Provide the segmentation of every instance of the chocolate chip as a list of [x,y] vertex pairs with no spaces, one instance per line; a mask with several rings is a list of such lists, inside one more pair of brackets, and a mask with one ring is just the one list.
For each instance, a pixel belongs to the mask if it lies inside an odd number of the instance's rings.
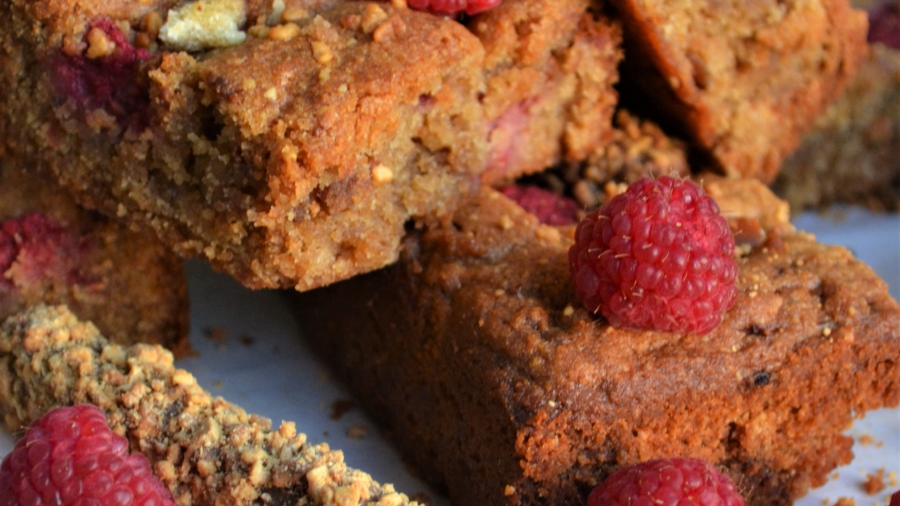
[[759,387],[760,386],[764,386],[769,384],[771,379],[771,373],[764,371],[762,371],[755,374],[753,378],[754,385]]

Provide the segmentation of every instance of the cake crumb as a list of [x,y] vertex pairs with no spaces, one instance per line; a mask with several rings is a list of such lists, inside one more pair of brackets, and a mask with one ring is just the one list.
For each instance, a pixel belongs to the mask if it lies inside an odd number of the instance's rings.
[[863,434],[859,437],[858,441],[861,445],[865,445],[866,446],[874,444],[876,442],[875,440],[871,435],[867,434]]
[[898,483],[898,476],[897,472],[893,472],[888,473],[888,484],[892,487],[897,487],[900,483],[899,481]]
[[331,402],[331,410],[329,416],[330,419],[335,420],[339,420],[340,418],[354,407],[354,402],[350,400],[344,399],[339,399]]
[[851,498],[845,497],[840,497],[836,502],[834,506],[856,506],[857,504],[855,500]]
[[506,485],[505,489],[504,490],[504,495],[508,497],[508,496],[512,496],[516,491],[515,487],[511,485]]
[[239,340],[243,345],[248,346],[248,347],[253,345],[255,341],[255,338],[251,336],[245,334],[240,336]]
[[221,380],[217,380],[213,382],[213,388],[220,389],[223,387],[223,381]]
[[368,432],[368,428],[363,424],[355,424],[347,429],[346,434],[348,438],[355,439],[361,439],[365,438]]
[[228,336],[228,332],[222,327],[215,326],[204,329],[204,331],[207,337],[212,340],[217,341],[222,341],[226,340]]
[[867,478],[863,485],[863,488],[867,494],[874,495],[884,490],[886,487],[884,480],[884,476],[885,472],[884,468],[880,468],[873,474],[867,474],[866,478]]

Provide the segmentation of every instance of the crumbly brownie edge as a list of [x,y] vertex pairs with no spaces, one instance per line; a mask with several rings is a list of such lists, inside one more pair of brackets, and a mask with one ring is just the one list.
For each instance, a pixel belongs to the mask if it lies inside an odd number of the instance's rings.
[[240,408],[203,390],[188,372],[173,367],[172,355],[159,346],[137,345],[126,347],[109,344],[92,324],[81,322],[63,306],[37,306],[5,320],[0,329],[0,413],[9,428],[16,431],[54,407],[83,403],[95,404],[105,411],[112,430],[130,440],[131,448],[148,456],[155,472],[174,495],[178,505],[203,504],[237,505],[256,504],[341,506],[358,505],[399,506],[417,504],[387,485],[381,486],[367,474],[346,466],[341,451],[331,450],[327,444],[311,445],[291,422],[284,422],[275,430],[268,419],[245,412]]

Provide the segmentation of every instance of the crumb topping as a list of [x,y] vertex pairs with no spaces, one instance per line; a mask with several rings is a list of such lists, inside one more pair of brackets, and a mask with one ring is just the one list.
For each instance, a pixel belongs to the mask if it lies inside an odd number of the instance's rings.
[[126,347],[109,344],[92,324],[80,322],[67,308],[41,305],[7,319],[0,328],[0,415],[11,429],[16,430],[55,407],[84,403],[98,405],[106,414],[111,430],[128,438],[131,447],[147,456],[156,474],[172,492],[177,505],[317,504],[323,506],[349,506],[367,504],[383,506],[412,505],[408,497],[395,491],[391,485],[379,485],[366,473],[347,467],[340,451],[331,450],[326,444],[314,445],[288,421],[274,429],[270,420],[247,412],[203,390],[190,373],[174,368],[172,355],[160,346],[140,345]]

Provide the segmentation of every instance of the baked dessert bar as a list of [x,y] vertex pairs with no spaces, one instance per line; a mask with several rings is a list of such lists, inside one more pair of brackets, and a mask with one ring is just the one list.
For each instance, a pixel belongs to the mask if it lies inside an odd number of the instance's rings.
[[785,163],[773,188],[795,207],[823,207],[836,202],[860,203],[874,209],[900,210],[900,1],[881,2],[870,8],[870,52],[843,96],[815,120],[815,130],[808,136],[800,147]]
[[[605,18],[588,15],[588,0],[523,2],[538,9],[557,4],[559,23],[541,27],[529,38],[513,29],[518,11],[492,13],[483,26],[505,26],[502,41],[482,33],[483,42],[457,21],[382,2],[310,2],[198,0],[176,5],[173,0],[143,2],[78,0],[60,2],[11,0],[0,6],[0,65],[5,93],[0,98],[0,132],[8,155],[50,169],[81,204],[155,233],[179,254],[204,258],[250,287],[315,287],[386,265],[396,259],[405,224],[411,217],[448,215],[459,199],[477,187],[490,159],[504,178],[553,164],[561,156],[579,156],[585,144],[609,134],[621,29]],[[534,144],[527,157],[510,157],[510,136],[522,134]],[[486,45],[493,59],[486,63]]]
[[140,342],[162,344],[178,356],[189,352],[188,333],[188,301],[187,284],[182,261],[152,237],[136,233],[102,216],[78,208],[69,196],[48,176],[29,171],[0,158],[0,320],[40,302],[51,304],[67,304],[79,317],[92,320],[113,341],[122,344]]
[[598,13],[597,2],[589,0],[506,0],[497,6],[471,18],[465,24],[484,46],[485,91],[481,98],[489,128],[489,149],[486,172],[483,179],[490,183],[510,180],[525,174],[537,172],[560,163],[584,160],[597,146],[608,143],[613,132],[611,122],[619,96],[611,90],[618,81],[618,66],[622,58],[620,24]]
[[366,473],[347,467],[340,451],[330,449],[326,444],[312,445],[291,421],[274,428],[268,419],[244,412],[241,408],[203,390],[187,371],[174,368],[172,355],[160,346],[142,345],[123,346],[110,344],[92,324],[79,321],[66,307],[39,305],[8,318],[0,327],[0,411],[7,426],[16,431],[55,407],[84,403],[95,404],[105,412],[112,430],[128,439],[132,448],[147,455],[156,474],[172,492],[178,505],[202,504],[233,505],[266,504],[340,506],[370,505],[397,506],[417,504],[387,485],[379,485]]
[[826,480],[832,469],[851,460],[851,438],[841,435],[853,419],[871,409],[900,404],[900,306],[888,295],[885,283],[844,248],[823,245],[789,225],[787,206],[756,180],[719,180],[710,176],[704,182],[736,232],[739,272],[737,301],[718,328],[705,337],[613,328],[578,304],[568,270],[567,254],[573,227],[547,227],[510,200],[488,189],[447,223],[416,231],[408,237],[401,262],[386,269],[294,297],[305,337],[323,354],[373,415],[388,427],[402,449],[424,474],[445,488],[454,504],[517,505],[583,505],[590,490],[621,466],[658,457],[688,456],[705,459],[729,474],[751,506],[785,505]]
[[714,164],[730,176],[752,176],[771,183],[785,158],[797,147],[815,119],[842,91],[866,53],[866,13],[852,10],[849,2],[842,0],[794,0],[677,2],[661,0],[609,0],[624,24],[626,56],[623,63],[621,91],[625,100],[634,88],[642,91],[629,101],[635,103],[653,102],[657,121],[666,120],[694,143],[708,150]]

